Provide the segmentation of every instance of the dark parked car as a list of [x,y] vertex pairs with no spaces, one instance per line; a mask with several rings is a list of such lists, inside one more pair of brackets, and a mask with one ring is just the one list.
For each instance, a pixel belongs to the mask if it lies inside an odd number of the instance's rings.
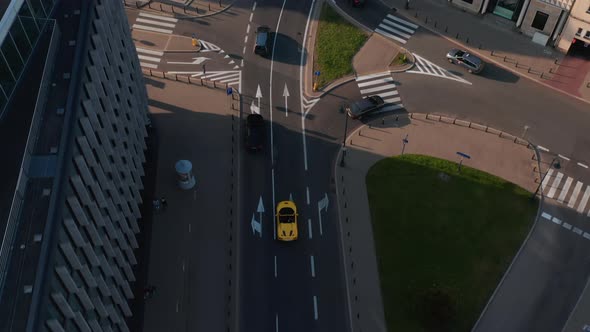
[[352,2],[353,7],[364,7],[366,2],[366,0],[351,0]]
[[449,62],[453,64],[458,64],[466,68],[471,73],[475,74],[479,73],[483,70],[485,63],[478,57],[465,51],[457,49],[451,49],[446,56]]
[[374,96],[369,96],[359,101],[349,104],[346,109],[347,113],[351,118],[356,119],[360,117],[364,116],[379,109],[380,107],[384,105],[384,101],[381,97],[377,95],[372,95]]
[[246,148],[252,151],[257,151],[262,149],[264,144],[265,136],[265,122],[262,116],[258,114],[251,114],[247,116],[246,123],[246,143],[245,141]]
[[271,35],[269,26],[261,26],[257,28],[256,33],[254,49],[254,53],[262,56],[266,57],[270,56],[271,52]]

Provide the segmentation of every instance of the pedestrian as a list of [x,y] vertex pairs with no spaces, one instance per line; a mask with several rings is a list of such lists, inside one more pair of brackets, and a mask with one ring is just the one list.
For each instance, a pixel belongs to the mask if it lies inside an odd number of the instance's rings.
[[154,199],[153,202],[153,207],[156,213],[159,212],[160,208],[160,200],[158,199]]
[[160,199],[163,211],[164,210],[166,210],[168,205],[167,202],[166,198],[163,195]]

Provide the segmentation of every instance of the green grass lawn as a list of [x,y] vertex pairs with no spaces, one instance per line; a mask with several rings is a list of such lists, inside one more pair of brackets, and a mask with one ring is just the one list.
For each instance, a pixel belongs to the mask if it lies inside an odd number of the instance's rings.
[[375,238],[388,331],[470,331],[482,310],[525,237],[535,217],[538,203],[530,199],[530,192],[495,176],[464,166],[459,174],[456,163],[420,155],[405,155],[385,159],[373,165],[366,178]]
[[353,73],[352,60],[354,56],[359,50],[368,38],[364,32],[345,20],[331,7],[325,3],[322,7],[315,48],[314,60],[314,72],[320,70],[320,75],[318,81],[318,86],[321,87],[330,82],[337,79]]

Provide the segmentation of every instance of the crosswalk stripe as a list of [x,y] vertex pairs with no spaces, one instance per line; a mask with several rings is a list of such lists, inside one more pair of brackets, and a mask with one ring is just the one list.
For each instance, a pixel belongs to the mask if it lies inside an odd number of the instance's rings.
[[398,91],[396,90],[391,91],[382,93],[379,93],[379,96],[383,98],[384,97],[386,97],[394,95],[398,95]]
[[568,207],[572,209],[577,201],[578,196],[583,185],[583,183],[579,181],[577,181],[571,196],[568,202]]
[[139,18],[135,20],[138,22],[150,24],[164,27],[173,28],[175,27],[175,24],[171,23],[160,22],[152,20]]
[[399,22],[403,24],[411,27],[415,29],[417,29],[419,26],[415,24],[402,19],[397,17],[390,14],[388,14],[387,17],[391,19]]
[[154,55],[163,56],[164,54],[164,52],[160,51],[158,51],[146,49],[136,47],[136,50],[141,53],[144,53]]
[[233,76],[233,77],[228,79],[220,80],[221,83],[225,83],[234,81],[238,82],[236,81],[240,78],[237,76]]
[[583,196],[581,200],[579,206],[578,204],[577,212],[581,213],[585,210],[588,200],[590,197],[590,186],[587,186]]
[[168,34],[172,34],[173,31],[171,30],[156,28],[143,25],[135,24],[134,23],[132,27],[135,29],[145,30],[150,31],[163,33]]
[[150,62],[155,62],[159,63],[161,60],[160,58],[152,57],[139,54],[138,53],[138,58],[141,60],[152,61]]
[[178,19],[169,17],[162,16],[150,14],[142,12],[141,13],[140,11],[139,16],[152,18],[154,19],[158,19],[164,21],[174,22],[178,22]]
[[377,91],[388,90],[392,88],[391,86],[383,85],[384,86],[380,86],[373,88],[361,90],[360,91],[361,94],[365,94],[377,92]]
[[404,39],[400,38],[385,31],[379,28],[378,27],[375,31],[389,38],[397,41],[403,44],[405,44],[407,41]]
[[227,79],[229,78],[234,79],[239,75],[236,73],[230,73],[232,74],[228,74],[223,76],[219,76],[214,79],[216,80],[222,80]]
[[[409,39],[411,36],[390,26],[391,25],[383,24],[383,23],[378,26],[382,29],[386,30],[399,36],[404,38]],[[400,26],[398,25],[394,23],[395,25],[396,26]]]
[[202,78],[212,78],[219,79],[226,78],[232,76],[234,76],[238,73],[230,73],[228,76],[228,72],[215,72],[217,73],[212,73],[208,75],[202,76]]
[[387,18],[383,20],[383,22],[390,26],[392,26],[402,30],[411,34],[412,34],[416,31],[415,30],[399,24],[389,20]]
[[542,184],[542,188],[544,191],[553,173],[553,169],[549,169],[544,178]]
[[149,63],[140,62],[140,66],[153,69],[157,69],[158,67],[157,65]]
[[380,77],[389,77],[392,75],[388,72],[381,72],[383,73],[371,74],[367,75],[359,76],[355,79],[357,82],[375,78]]
[[384,99],[384,102],[387,103],[395,103],[401,101],[401,98],[400,97],[396,97],[394,98]]
[[357,83],[357,84],[359,87],[360,88],[378,84],[388,83],[394,87],[395,87],[395,84],[391,83],[394,82],[393,78],[389,77],[388,78],[378,79],[377,79],[370,81],[361,83]]
[[547,195],[548,198],[553,198],[563,177],[563,173],[559,172],[558,173],[552,184],[549,192]]
[[571,185],[573,181],[573,179],[572,177],[568,177],[564,185],[558,198],[558,202],[563,203]]

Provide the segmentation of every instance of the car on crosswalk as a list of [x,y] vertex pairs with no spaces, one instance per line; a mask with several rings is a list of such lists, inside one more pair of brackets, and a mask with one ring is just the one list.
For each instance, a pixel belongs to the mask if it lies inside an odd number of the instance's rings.
[[277,239],[281,241],[293,241],[298,239],[298,231],[297,216],[298,218],[297,208],[294,202],[290,200],[282,201],[277,204],[276,212],[277,234]]
[[456,49],[451,49],[446,56],[449,62],[453,64],[458,64],[466,68],[467,68],[468,72],[476,74],[481,72],[484,68],[485,64],[480,58],[472,54],[471,54],[464,50]]
[[367,115],[380,109],[385,103],[382,97],[378,95],[374,95],[363,98],[359,101],[349,103],[346,107],[346,111],[349,117],[356,119]]

